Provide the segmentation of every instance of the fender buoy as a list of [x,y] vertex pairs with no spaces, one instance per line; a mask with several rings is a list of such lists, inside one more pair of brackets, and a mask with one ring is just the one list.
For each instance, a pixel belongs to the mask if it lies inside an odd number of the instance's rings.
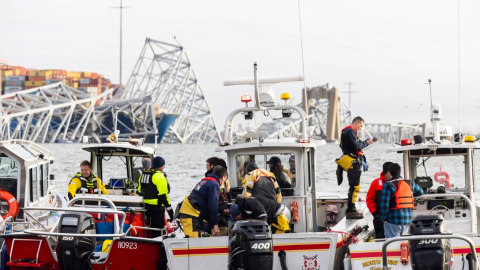
[[451,188],[450,177],[448,172],[442,171],[441,162],[440,164],[440,172],[435,173],[434,177],[435,181],[441,184],[445,184],[446,188],[449,189]]
[[292,201],[291,204],[292,217],[292,221],[297,222],[299,218],[298,215],[298,203],[296,201]]
[[8,203],[9,209],[8,213],[2,216],[3,219],[5,220],[8,216],[12,216],[14,218],[16,217],[19,211],[19,206],[17,201],[14,196],[10,193],[6,191],[0,191],[0,200],[6,201]]
[[408,243],[406,242],[402,242],[401,245],[401,256],[400,260],[403,265],[407,265],[408,263],[409,258],[409,254]]

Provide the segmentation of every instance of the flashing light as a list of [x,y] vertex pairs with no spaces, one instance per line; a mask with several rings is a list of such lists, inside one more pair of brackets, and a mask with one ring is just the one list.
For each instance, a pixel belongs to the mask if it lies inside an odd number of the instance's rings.
[[241,98],[241,102],[243,102],[247,104],[252,101],[252,97],[249,95],[242,95]]
[[298,139],[298,143],[310,143],[310,140],[308,139]]
[[475,136],[469,135],[470,136],[465,136],[465,142],[475,142],[476,140]]
[[230,144],[226,142],[222,142],[224,143],[220,143],[219,146],[223,147],[224,146],[229,146]]
[[291,99],[290,93],[282,93],[281,96],[282,101],[283,100],[287,100]]
[[410,145],[412,145],[412,143],[411,139],[404,139],[402,140],[401,141],[401,146]]

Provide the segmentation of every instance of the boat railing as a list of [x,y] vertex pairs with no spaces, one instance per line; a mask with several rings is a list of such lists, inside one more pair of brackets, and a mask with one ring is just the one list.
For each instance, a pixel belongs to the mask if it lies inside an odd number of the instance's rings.
[[[130,226],[126,232],[124,232],[128,235],[131,230],[134,229],[140,229],[154,231],[160,231],[162,234],[162,236],[168,235],[168,228],[155,228],[151,227],[135,226],[130,225]],[[132,237],[134,236],[130,236],[128,237]]]
[[472,255],[473,261],[473,269],[478,270],[478,262],[476,250],[475,245],[472,240],[467,237],[462,235],[443,234],[441,235],[405,235],[398,237],[388,239],[383,243],[382,248],[382,267],[384,270],[388,270],[389,268],[387,264],[387,249],[388,245],[394,242],[403,241],[419,240],[434,239],[456,239],[463,240],[468,243]]
[[[466,195],[457,193],[443,193],[441,194],[425,194],[421,196],[415,197],[415,199],[429,198],[446,197],[459,197],[465,200],[470,210],[470,219],[471,233],[475,235],[477,232],[476,217],[477,219],[476,208],[470,199]],[[468,232],[463,233],[468,235]]]

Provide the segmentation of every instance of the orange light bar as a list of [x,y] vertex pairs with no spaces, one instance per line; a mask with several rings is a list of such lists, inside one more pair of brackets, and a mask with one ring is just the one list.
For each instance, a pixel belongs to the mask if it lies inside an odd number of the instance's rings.
[[308,139],[298,139],[298,143],[308,143],[311,141]]
[[252,99],[250,95],[242,95],[241,98],[241,102],[247,103],[252,101]]

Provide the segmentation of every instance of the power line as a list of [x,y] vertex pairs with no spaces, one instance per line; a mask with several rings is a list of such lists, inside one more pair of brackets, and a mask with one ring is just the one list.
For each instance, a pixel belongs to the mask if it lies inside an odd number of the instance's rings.
[[122,55],[123,31],[123,9],[133,8],[131,7],[133,6],[123,6],[123,0],[120,0],[120,6],[116,7],[111,7],[120,9],[120,56],[119,54],[120,60],[119,58],[120,64],[119,79],[119,83],[121,86],[122,82]]
[[352,82],[348,82],[349,87],[349,91],[343,91],[340,93],[349,93],[349,107],[351,110],[351,94],[354,93],[361,93],[358,91],[351,91],[351,88]]

